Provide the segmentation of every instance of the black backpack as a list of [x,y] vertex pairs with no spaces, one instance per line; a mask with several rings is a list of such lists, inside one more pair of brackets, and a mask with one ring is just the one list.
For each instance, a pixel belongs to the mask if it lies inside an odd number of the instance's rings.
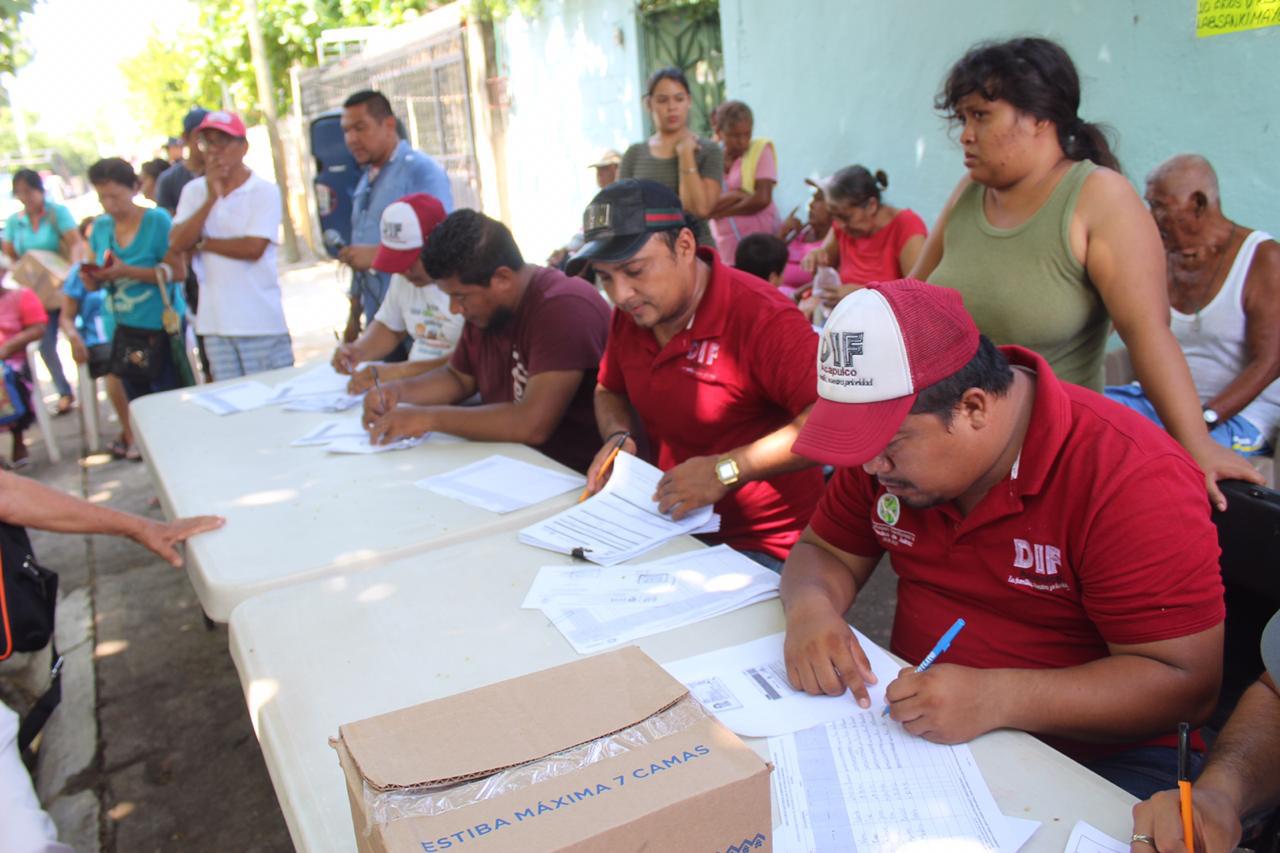
[[28,535],[22,527],[0,521],[0,649],[0,662],[17,652],[34,652],[52,644],[51,684],[20,724],[18,745],[24,761],[30,767],[35,759],[29,748],[61,700],[61,671],[63,660],[54,642],[54,633],[58,580],[57,574],[36,564]]

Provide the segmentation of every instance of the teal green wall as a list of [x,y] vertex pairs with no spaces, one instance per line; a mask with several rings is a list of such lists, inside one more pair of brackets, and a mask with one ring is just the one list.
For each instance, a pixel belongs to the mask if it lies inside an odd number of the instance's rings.
[[963,171],[960,153],[931,102],[950,64],[978,40],[1025,34],[1047,35],[1060,41],[1076,60],[1083,82],[1082,119],[1110,124],[1118,134],[1117,153],[1128,177],[1138,186],[1152,167],[1174,153],[1189,151],[1205,154],[1219,171],[1225,212],[1242,224],[1280,234],[1280,27],[1199,39],[1194,38],[1195,0],[804,0],[720,0],[728,95],[746,101],[756,113],[756,133],[776,140],[783,176],[776,194],[783,212],[808,197],[801,179],[857,162],[889,173],[888,202],[914,208],[931,224]]
[[515,13],[502,26],[504,72],[507,76],[510,105],[507,116],[506,160],[507,164],[508,222],[528,260],[539,264],[553,249],[565,244],[580,227],[583,210],[597,191],[595,172],[587,167],[607,148],[622,152],[631,144],[647,136],[643,126],[635,6],[627,0],[542,0],[537,16],[529,20]]

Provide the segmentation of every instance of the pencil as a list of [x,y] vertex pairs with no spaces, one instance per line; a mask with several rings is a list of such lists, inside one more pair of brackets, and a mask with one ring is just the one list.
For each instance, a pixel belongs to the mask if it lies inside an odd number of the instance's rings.
[[1192,788],[1188,772],[1189,732],[1189,723],[1181,722],[1178,728],[1179,745],[1178,766],[1178,784],[1180,795],[1180,806],[1184,835],[1184,841],[1187,851],[1194,851],[1194,842]]
[[[619,437],[617,442],[601,467],[598,476],[602,476],[609,470],[621,448],[626,441],[630,436],[630,432],[624,432]],[[580,496],[578,503],[580,503],[586,500],[590,497],[590,481]]]

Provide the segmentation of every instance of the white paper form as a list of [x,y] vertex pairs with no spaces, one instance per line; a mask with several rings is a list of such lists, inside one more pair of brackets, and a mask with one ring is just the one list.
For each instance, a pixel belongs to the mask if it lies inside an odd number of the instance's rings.
[[410,449],[419,445],[426,441],[426,436],[403,438],[386,444],[376,445],[371,443],[366,433],[359,436],[349,437],[343,437],[329,443],[326,447],[328,453],[367,455]]
[[350,395],[343,393],[314,395],[291,398],[285,402],[284,410],[294,412],[344,412],[361,404],[363,400],[363,395]]
[[871,702],[870,709],[860,709],[849,690],[842,696],[813,696],[792,687],[788,679],[783,650],[784,632],[667,664],[663,668],[689,688],[691,693],[728,728],[742,736],[769,737],[787,734],[819,724],[855,715],[880,715],[885,702],[884,690],[902,669],[887,653],[855,629],[851,628],[878,678],[877,684],[867,686]]
[[522,605],[526,609],[620,605],[649,606],[704,594],[739,595],[755,585],[764,590],[777,590],[780,577],[725,545],[680,554],[657,561],[609,567],[578,564],[541,567]]
[[897,853],[901,851],[1000,851],[1005,840],[1011,837],[1009,824],[999,811],[968,747],[934,744],[906,733],[901,726],[876,713],[864,713],[769,740],[770,759],[775,766],[771,781],[774,797],[774,851],[857,851],[861,853]]
[[253,410],[269,404],[273,392],[270,387],[260,382],[250,380],[225,387],[203,390],[193,395],[191,401],[215,414],[226,415]]
[[270,403],[274,404],[286,402],[293,399],[316,395],[330,395],[345,394],[350,378],[334,370],[331,365],[323,364],[311,369],[275,386]]
[[609,481],[601,491],[586,501],[520,531],[520,542],[567,554],[579,551],[586,559],[602,565],[611,566],[641,554],[677,536],[698,532],[719,521],[710,507],[703,507],[678,522],[658,512],[657,503],[651,499],[663,474],[660,470],[630,454],[618,453]]
[[497,513],[506,513],[539,503],[571,490],[580,490],[585,486],[586,478],[579,475],[560,472],[498,454],[451,471],[416,481],[415,486]]
[[619,595],[623,603],[594,604],[589,606],[548,604],[539,607],[581,655],[593,653],[735,610],[778,595],[779,576],[724,545],[678,555],[659,561],[618,568],[584,566],[550,567],[552,582],[533,588],[525,602],[526,608],[535,601],[556,601],[556,595],[566,594],[576,603],[575,594],[600,582],[596,595],[613,595],[602,590],[632,590]]
[[359,416],[342,419],[328,420],[318,425],[290,443],[291,446],[298,447],[324,446],[340,439],[359,438],[367,435],[367,431],[363,427]]
[[1128,853],[1130,846],[1113,838],[1101,830],[1082,820],[1078,820],[1074,826],[1063,853]]

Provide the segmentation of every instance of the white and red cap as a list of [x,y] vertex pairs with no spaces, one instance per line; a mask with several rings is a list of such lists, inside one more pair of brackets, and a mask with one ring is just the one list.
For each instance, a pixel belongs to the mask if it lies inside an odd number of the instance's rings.
[[818,398],[792,450],[796,453],[823,463],[847,467],[862,465],[883,451],[910,411],[920,391],[959,371],[976,355],[980,334],[957,291],[910,279],[869,284],[843,298],[830,315],[821,333],[817,367]]
[[222,110],[215,110],[207,113],[196,128],[197,133],[209,129],[221,131],[231,136],[242,139],[247,136],[246,128],[241,118],[235,113]]
[[380,219],[380,244],[372,264],[376,271],[391,273],[402,273],[409,269],[420,255],[422,249],[431,232],[447,217],[440,200],[426,193],[416,193],[401,198],[386,207]]

